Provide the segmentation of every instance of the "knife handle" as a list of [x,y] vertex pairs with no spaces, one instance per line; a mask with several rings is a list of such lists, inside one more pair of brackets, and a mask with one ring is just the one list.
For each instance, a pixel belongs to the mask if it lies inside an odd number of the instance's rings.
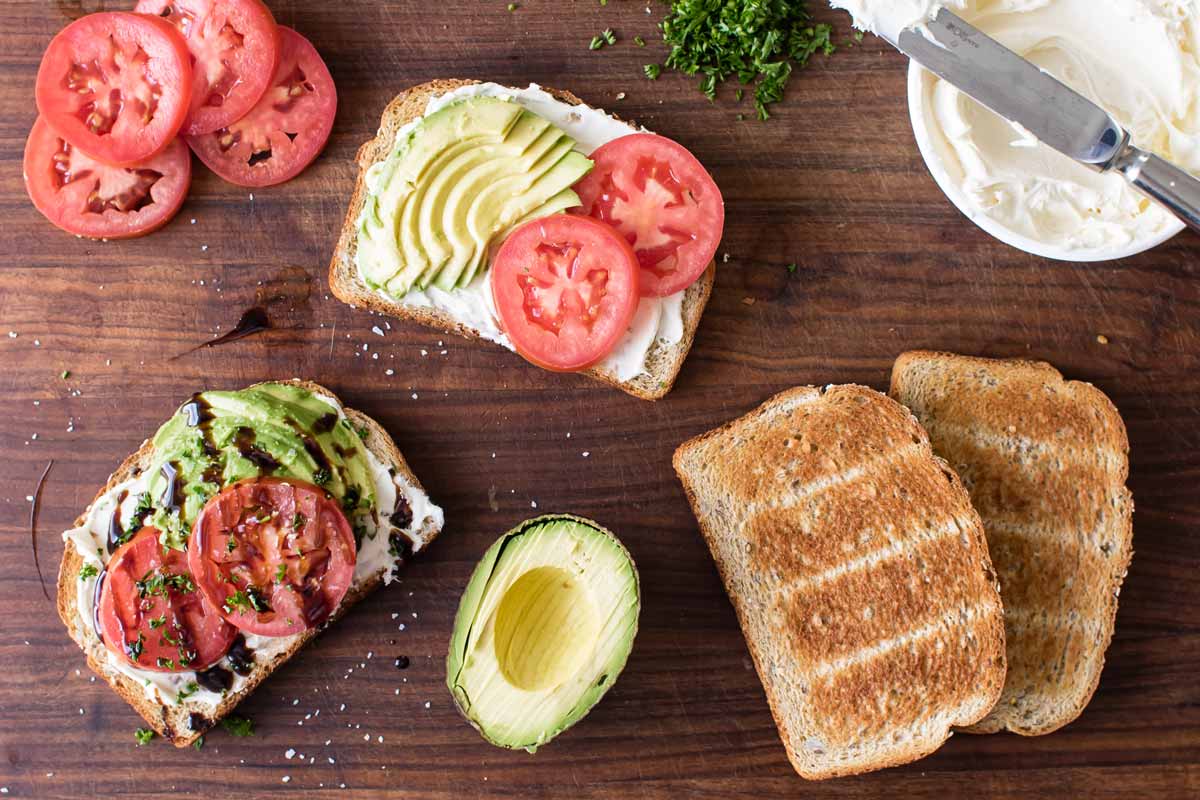
[[1200,232],[1200,179],[1160,157],[1131,146],[1115,160],[1114,166],[1134,186],[1163,205],[1195,231]]

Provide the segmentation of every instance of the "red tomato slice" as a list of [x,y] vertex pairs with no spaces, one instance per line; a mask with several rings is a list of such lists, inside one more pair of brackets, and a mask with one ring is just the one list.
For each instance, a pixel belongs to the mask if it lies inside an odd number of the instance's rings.
[[651,134],[631,134],[606,143],[590,155],[596,167],[575,187],[582,201],[582,213],[613,225],[632,245],[642,268],[641,295],[665,297],[687,288],[701,276],[712,261],[721,240],[724,223],[724,203],[718,187],[699,161],[683,146],[667,138]]
[[218,661],[229,649],[237,634],[237,629],[226,623],[197,590],[187,564],[185,552],[159,545],[159,531],[151,527],[145,527],[115,551],[101,576],[101,591],[97,613],[103,641],[110,650],[132,666],[153,671],[174,672],[205,669]]
[[352,582],[356,563],[356,547],[352,529],[337,502],[319,487],[298,481],[266,477],[238,481],[208,501],[195,523],[189,542],[188,561],[202,594],[227,620],[245,632],[268,636],[283,636],[319,626],[337,608]]
[[144,235],[162,226],[174,216],[182,205],[190,185],[191,155],[182,139],[176,139],[162,152],[147,160],[128,167],[114,167],[96,161],[58,136],[40,116],[35,122],[26,145],[24,160],[24,176],[27,191],[36,208],[53,224],[71,234],[98,239],[120,239]]
[[188,110],[192,70],[186,47],[175,28],[160,19],[132,13],[111,12],[86,15],[67,26],[51,41],[41,61],[36,82],[37,109],[60,136],[95,159],[115,165],[131,165],[150,158],[167,147],[179,131]]
[[266,91],[277,66],[279,51],[277,27],[271,12],[261,0],[139,0],[134,11],[160,17],[175,26],[185,39],[192,58],[193,74],[189,112],[184,127],[184,134],[193,135],[211,132],[227,126],[250,111]]
[[257,187],[274,185],[291,179],[311,163],[324,147],[332,128],[337,107],[336,87],[325,63],[309,41],[289,28],[280,26],[280,60],[270,87],[252,110],[239,120],[217,131],[187,138],[191,148],[206,165],[225,180],[240,186]]
[[609,225],[585,217],[557,215],[528,222],[516,229],[502,245],[490,269],[493,296],[501,324],[519,354],[536,365],[555,371],[576,371],[590,367],[610,353],[626,331],[638,306],[638,263],[629,244]]

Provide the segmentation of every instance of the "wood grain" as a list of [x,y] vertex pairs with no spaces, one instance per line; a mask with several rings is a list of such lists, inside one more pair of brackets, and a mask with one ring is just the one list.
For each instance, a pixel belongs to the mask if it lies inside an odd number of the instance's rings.
[[[740,120],[730,92],[711,105],[682,77],[641,78],[641,64],[663,58],[643,2],[524,2],[510,15],[502,2],[271,1],[277,18],[313,39],[339,84],[341,104],[331,146],[313,168],[287,186],[250,193],[224,184],[199,166],[191,195],[177,221],[147,240],[99,245],[60,234],[37,215],[22,190],[21,153],[33,117],[32,88],[40,53],[68,16],[128,2],[7,0],[0,11],[0,454],[0,784],[13,797],[152,796],[255,796],[280,790],[414,797],[1020,797],[1181,797],[1200,793],[1200,453],[1200,240],[1187,233],[1149,254],[1117,263],[1073,266],[1030,257],[991,240],[952,209],[922,165],[906,117],[903,58],[868,39],[798,74],[769,124]],[[669,464],[673,447],[791,385],[856,381],[884,389],[895,354],[914,347],[1048,359],[1071,378],[1096,382],[1121,408],[1131,435],[1136,551],[1100,690],[1080,720],[1048,738],[956,736],[933,757],[908,767],[822,784],[805,784],[789,768],[733,615]],[[447,532],[397,586],[378,594],[272,679],[242,708],[259,726],[250,740],[213,733],[202,753],[132,745],[137,717],[102,684],[94,683],[38,586],[29,541],[27,497],[51,458],[39,536],[47,579],[61,551],[58,536],[117,464],[192,391],[293,375],[319,380],[386,425],[447,515]],[[728,221],[716,292],[676,391],[651,405],[578,378],[546,374],[499,350],[404,325],[373,335],[380,320],[329,299],[323,276],[353,180],[352,153],[372,134],[384,104],[403,86],[449,75],[562,86],[686,143],[712,171],[727,197]],[[645,594],[642,628],[626,674],[586,721],[534,756],[492,749],[456,716],[444,687],[443,660],[457,599],[477,558],[495,537],[529,515],[550,509],[588,514],[620,534],[640,566]],[[238,344],[170,359],[231,325],[264,287],[288,297],[273,308],[280,328]],[[587,40],[609,26],[623,41],[606,51],[588,52]],[[846,18],[821,10],[847,40]],[[413,660],[403,673],[392,666],[400,654]],[[284,757],[290,747],[314,763]]]

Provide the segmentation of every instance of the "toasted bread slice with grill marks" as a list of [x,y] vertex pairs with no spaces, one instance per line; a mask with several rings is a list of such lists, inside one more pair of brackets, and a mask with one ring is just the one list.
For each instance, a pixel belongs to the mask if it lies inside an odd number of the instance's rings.
[[1094,694],[1114,628],[1118,594],[1132,556],[1132,497],[1127,487],[1129,445],[1123,421],[1108,398],[1091,384],[1065,381],[1058,371],[1044,362],[981,359],[943,353],[918,351],[902,354],[893,367],[891,396],[908,406],[928,430],[935,450],[960,473],[984,522],[992,558],[1000,578],[1005,613],[1008,674],[1000,702],[984,720],[967,730],[982,733],[1007,730],[1028,736],[1049,733],[1076,719]]
[[[391,150],[398,130],[406,124],[423,116],[431,98],[480,81],[461,79],[442,79],[415,86],[398,94],[385,109],[377,136],[359,149],[356,161],[360,169],[341,233],[330,266],[329,280],[332,291],[342,302],[404,320],[409,320],[470,339],[482,339],[478,331],[439,309],[404,305],[372,290],[361,280],[356,263],[357,239],[357,221],[366,198],[366,174],[371,165],[385,159]],[[700,319],[711,295],[715,277],[715,261],[700,278],[686,290],[682,305],[683,337],[673,346],[657,342],[652,346],[647,359],[648,371],[628,381],[621,381],[615,375],[598,368],[587,369],[583,374],[645,400],[659,400],[673,387],[693,342]],[[580,105],[583,101],[570,92],[542,87],[555,98],[571,105]]]
[[824,388],[802,387],[778,395],[750,414],[680,446],[673,462],[732,601],[791,762],[803,778],[818,779],[858,773],[913,761],[937,749],[957,726],[975,723],[991,709],[999,695],[1005,670],[1002,609],[980,522],[954,470],[933,455],[926,433],[905,409],[878,392],[857,385]]
[[[82,620],[78,609],[77,584],[79,572],[85,562],[71,542],[66,542],[57,580],[57,610],[71,637],[85,653],[89,667],[140,714],[154,731],[178,747],[191,745],[230,712],[263,681],[295,655],[320,632],[340,618],[353,606],[383,584],[384,570],[353,584],[334,613],[318,628],[299,635],[291,646],[267,660],[257,661],[242,687],[226,695],[214,709],[199,709],[192,703],[169,703],[149,698],[141,684],[109,665],[105,646],[93,626]],[[376,421],[355,410],[344,408],[345,413],[357,429],[366,431],[364,443],[378,458],[416,489],[424,491],[392,439]],[[154,459],[154,445],[147,439],[139,449],[124,460],[93,500],[93,505],[112,488],[150,468]],[[428,519],[417,534],[426,547],[438,534],[441,528]],[[318,384],[304,381],[292,381],[316,393],[335,398],[334,393]],[[78,528],[86,523],[90,504],[72,525]]]

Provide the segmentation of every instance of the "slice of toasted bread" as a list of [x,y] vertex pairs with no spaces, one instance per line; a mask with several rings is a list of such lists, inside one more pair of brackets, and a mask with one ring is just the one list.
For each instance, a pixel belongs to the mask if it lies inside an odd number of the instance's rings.
[[[352,586],[330,618],[318,628],[301,634],[292,645],[267,661],[257,662],[241,688],[231,692],[213,709],[199,710],[191,703],[168,703],[148,698],[142,685],[109,665],[106,648],[91,624],[81,624],[77,603],[77,577],[84,562],[73,544],[66,541],[57,582],[57,610],[72,639],[84,650],[89,667],[135,709],[158,734],[179,747],[189,746],[232,710],[274,671],[288,661],[314,637],[383,583],[383,570]],[[364,443],[377,457],[416,489],[424,491],[392,439],[376,421],[347,407],[344,411],[356,428],[368,431]],[[154,457],[154,445],[147,439],[139,449],[124,460],[93,500],[97,502],[109,489],[151,467]],[[436,524],[427,521],[418,534],[426,545],[441,531]],[[330,390],[312,382],[292,381],[327,397],[335,397]],[[83,525],[89,513],[87,509],[75,520],[74,527]]]
[[[433,81],[410,88],[396,96],[384,110],[377,136],[362,146],[357,155],[359,174],[337,245],[331,261],[329,279],[332,292],[344,302],[401,319],[415,321],[443,331],[474,339],[482,338],[479,332],[439,309],[404,305],[371,290],[361,279],[356,263],[357,237],[357,221],[366,197],[365,180],[367,169],[373,164],[386,158],[392,148],[397,131],[404,125],[424,115],[429,100],[463,86],[480,82],[475,80],[445,79]],[[620,381],[615,375],[598,368],[588,369],[584,374],[645,400],[659,400],[671,390],[692,344],[702,314],[711,294],[715,276],[715,261],[697,282],[686,290],[682,306],[683,338],[671,346],[656,341],[647,358],[648,372],[627,381]],[[574,106],[583,102],[570,92],[546,88],[557,99]]]
[[734,606],[790,760],[801,777],[818,780],[906,763],[932,753],[950,736],[952,727],[976,722],[992,708],[1001,690],[1005,670],[1002,609],[980,522],[956,473],[933,455],[926,433],[905,409],[882,394],[861,386],[803,387],[780,394],[746,416],[681,445],[673,462]]
[[909,352],[898,357],[892,372],[891,395],[910,408],[928,430],[936,452],[960,473],[982,518],[994,564],[999,575],[1005,612],[1008,674],[1000,702],[983,721],[967,730],[984,734],[1006,729],[1026,736],[1049,733],[1076,719],[1095,692],[1113,631],[1119,590],[1132,556],[1132,498],[1125,484],[1128,473],[1128,441],[1123,421],[1109,399],[1091,384],[1065,381],[1055,368],[1042,362],[992,360],[929,352]]

